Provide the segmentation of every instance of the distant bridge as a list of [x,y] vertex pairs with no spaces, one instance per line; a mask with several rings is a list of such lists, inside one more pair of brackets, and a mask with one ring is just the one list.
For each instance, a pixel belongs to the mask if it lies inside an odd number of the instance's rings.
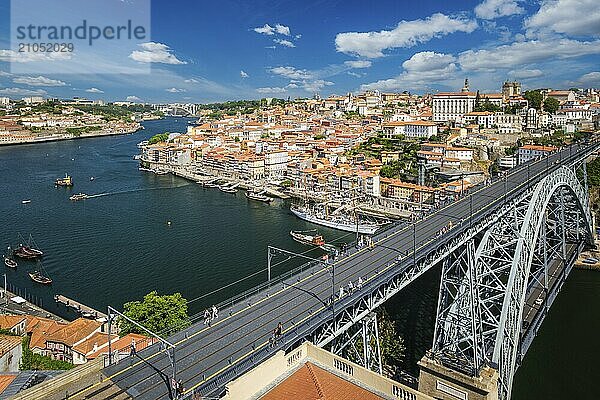
[[[372,311],[431,268],[442,263],[442,277],[433,348],[428,356],[448,370],[476,378],[484,366],[494,368],[499,372],[498,394],[501,399],[509,399],[514,374],[581,249],[592,244],[592,226],[587,195],[585,160],[599,148],[599,142],[573,145],[539,160],[519,166],[489,185],[478,185],[461,199],[411,224],[397,225],[373,237],[374,247],[354,248],[332,263],[313,261],[219,305],[220,317],[209,327],[199,322],[167,339],[176,347],[173,353],[155,344],[139,352],[139,358],[126,359],[105,368],[103,381],[75,394],[73,398],[133,398],[156,399],[170,397],[167,377],[182,379],[187,395],[219,396],[226,384],[268,358],[280,349],[290,349],[307,339],[320,346],[330,346],[334,352],[343,349],[360,323],[364,332],[373,327]],[[382,368],[375,349],[364,350],[362,363],[375,370]],[[360,276],[364,283],[361,288],[330,301],[350,280],[356,285]],[[275,347],[268,345],[272,330],[281,321],[285,331]]]

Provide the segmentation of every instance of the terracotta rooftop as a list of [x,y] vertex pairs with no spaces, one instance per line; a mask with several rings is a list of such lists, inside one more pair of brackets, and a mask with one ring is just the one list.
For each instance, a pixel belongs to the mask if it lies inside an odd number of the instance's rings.
[[1,375],[0,376],[0,393],[2,393],[12,382],[17,376],[16,374],[3,374]]
[[13,349],[16,346],[20,346],[21,344],[22,339],[20,336],[6,335],[0,335],[0,356],[2,356]]
[[383,398],[341,378],[309,362],[307,362],[290,376],[277,386],[261,397],[261,400],[379,400]]
[[46,337],[46,341],[59,342],[71,347],[78,342],[90,335],[102,325],[100,322],[95,321],[83,318],[79,318]]
[[0,328],[5,329],[10,329],[17,325],[26,318],[24,316],[10,315],[0,315]]

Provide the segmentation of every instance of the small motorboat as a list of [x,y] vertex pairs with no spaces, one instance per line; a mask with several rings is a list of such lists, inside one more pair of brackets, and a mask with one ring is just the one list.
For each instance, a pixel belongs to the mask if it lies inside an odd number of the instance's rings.
[[21,203],[23,204],[27,204],[31,203],[31,200],[29,199],[25,199],[24,201],[23,199]]
[[237,193],[238,190],[234,188],[230,187],[226,185],[222,186],[220,186],[219,189],[220,190],[223,192],[233,194]]
[[209,188],[219,188],[219,185],[214,183],[206,182],[208,183],[204,183],[203,186]]
[[4,256],[4,263],[7,267],[11,268],[15,268],[18,266],[17,262],[13,259],[7,256]]
[[73,201],[78,201],[87,199],[89,196],[86,194],[82,193],[78,193],[69,197],[70,200]]
[[92,176],[90,177],[90,181],[94,181],[95,178]]
[[[324,246],[325,242],[322,236],[318,234],[318,230],[311,230],[307,231],[290,231],[290,234],[294,240],[300,243],[305,244],[317,246]],[[314,235],[309,234],[314,232]]]
[[64,178],[59,178],[55,180],[55,186],[73,186],[73,182],[71,176],[70,176],[66,174]]
[[271,202],[274,199],[272,198],[259,193],[251,192],[246,192],[246,194],[245,194],[248,199],[259,201],[267,203]]
[[42,284],[47,285],[52,283],[52,279],[44,275],[40,272],[38,270],[28,273],[28,274],[33,281]]

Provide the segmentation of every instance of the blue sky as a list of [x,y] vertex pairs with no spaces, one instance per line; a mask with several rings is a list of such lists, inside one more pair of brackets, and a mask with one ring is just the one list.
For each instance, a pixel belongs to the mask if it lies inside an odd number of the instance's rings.
[[[600,87],[600,8],[595,0],[560,0],[524,1],[514,0],[432,1],[303,1],[152,1],[151,38],[141,43],[132,44],[125,54],[113,55],[105,65],[99,58],[93,61],[107,70],[102,74],[60,73],[64,68],[52,68],[52,61],[44,60],[44,73],[11,74],[10,64],[18,56],[10,51],[9,0],[0,0],[0,96],[19,97],[36,94],[66,98],[76,96],[114,100],[136,99],[149,102],[201,102],[268,97],[308,97],[317,92],[323,96],[372,89],[387,91],[409,91],[419,93],[459,89],[468,76],[472,88],[487,92],[497,91],[505,79],[519,79],[525,88]],[[117,74],[116,65],[150,66],[150,74]],[[132,4],[140,0],[121,0]]]

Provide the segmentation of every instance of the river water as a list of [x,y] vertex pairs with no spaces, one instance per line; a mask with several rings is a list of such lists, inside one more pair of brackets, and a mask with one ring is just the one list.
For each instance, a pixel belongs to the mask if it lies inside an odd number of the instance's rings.
[[[185,131],[188,119],[169,119],[145,122],[145,130],[131,135],[82,139],[39,144],[0,147],[0,246],[17,245],[19,233],[26,238],[31,234],[40,248],[46,252],[42,266],[54,282],[47,287],[33,283],[25,273],[39,267],[35,263],[20,261],[17,270],[4,267],[9,286],[22,295],[43,303],[44,308],[68,318],[75,315],[52,300],[55,294],[62,294],[103,311],[110,305],[120,309],[124,302],[140,298],[152,289],[164,293],[181,292],[190,302],[190,313],[195,313],[210,305],[266,280],[265,264],[269,245],[297,252],[306,251],[305,247],[291,239],[288,231],[310,229],[316,227],[298,219],[289,212],[289,203],[279,200],[266,204],[247,200],[241,191],[234,195],[210,189],[171,175],[158,176],[138,170],[134,155],[138,153],[137,143],[157,133]],[[600,272],[574,271],[552,309],[516,377],[513,399],[552,398],[600,398],[592,382],[600,373],[593,357],[600,356],[599,340]],[[386,307],[399,326],[407,347],[405,368],[416,374],[416,362],[431,345],[440,270],[433,269],[390,301]],[[351,234],[319,227],[328,242],[350,241]],[[67,173],[74,178],[74,188],[54,188],[53,181]],[[300,264],[300,260],[290,260],[274,267],[273,276]],[[74,203],[68,199],[71,194],[79,192],[98,196]],[[253,277],[212,294],[215,290],[255,273]],[[321,253],[313,251],[306,255],[317,257]],[[274,265],[284,259],[280,257],[273,260]]]

